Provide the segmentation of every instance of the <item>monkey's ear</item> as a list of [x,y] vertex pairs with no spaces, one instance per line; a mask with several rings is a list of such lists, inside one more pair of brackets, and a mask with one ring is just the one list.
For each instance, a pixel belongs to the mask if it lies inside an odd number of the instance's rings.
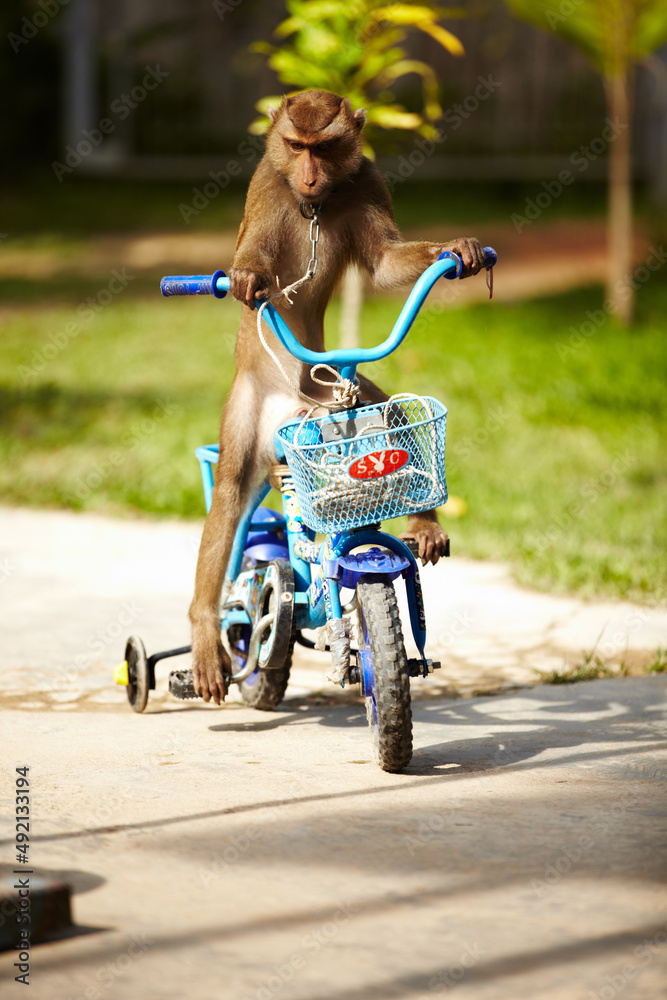
[[359,130],[364,126],[366,119],[366,114],[365,109],[361,108],[354,113],[353,118]]
[[269,107],[267,111],[267,115],[271,120],[274,124],[279,114],[279,109],[274,107]]

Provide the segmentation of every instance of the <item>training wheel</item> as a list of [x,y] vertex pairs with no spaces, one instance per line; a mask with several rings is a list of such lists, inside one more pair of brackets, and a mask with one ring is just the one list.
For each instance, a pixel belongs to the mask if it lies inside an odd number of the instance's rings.
[[150,680],[146,654],[144,644],[138,636],[131,636],[127,641],[125,652],[125,660],[127,664],[127,694],[128,700],[134,711],[140,713],[144,711],[148,700],[150,685]]

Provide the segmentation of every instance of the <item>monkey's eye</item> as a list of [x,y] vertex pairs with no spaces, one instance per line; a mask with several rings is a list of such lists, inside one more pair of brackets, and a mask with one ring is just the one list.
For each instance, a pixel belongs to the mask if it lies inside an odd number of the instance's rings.
[[315,149],[317,153],[325,153],[331,150],[334,141],[328,140],[316,144]]
[[303,143],[298,142],[294,141],[289,143],[290,146],[293,151],[298,152],[303,151],[305,147]]

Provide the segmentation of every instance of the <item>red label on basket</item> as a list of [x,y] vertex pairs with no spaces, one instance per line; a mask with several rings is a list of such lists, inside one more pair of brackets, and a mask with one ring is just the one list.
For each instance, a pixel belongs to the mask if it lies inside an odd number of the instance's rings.
[[409,461],[409,453],[403,449],[388,449],[367,454],[351,464],[348,470],[349,476],[355,479],[375,479],[386,475],[399,469]]

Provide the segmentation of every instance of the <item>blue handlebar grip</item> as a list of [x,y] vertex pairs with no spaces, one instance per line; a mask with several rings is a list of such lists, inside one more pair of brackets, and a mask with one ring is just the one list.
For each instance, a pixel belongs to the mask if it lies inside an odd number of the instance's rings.
[[497,255],[494,249],[490,247],[485,247],[484,250],[485,256],[484,265],[482,265],[486,268],[492,268],[497,262]]
[[225,278],[225,273],[217,270],[213,275],[183,275],[167,276],[161,279],[160,289],[163,296],[186,295],[203,295],[212,294],[219,298],[225,297],[226,290],[221,289],[218,283],[220,278]]

